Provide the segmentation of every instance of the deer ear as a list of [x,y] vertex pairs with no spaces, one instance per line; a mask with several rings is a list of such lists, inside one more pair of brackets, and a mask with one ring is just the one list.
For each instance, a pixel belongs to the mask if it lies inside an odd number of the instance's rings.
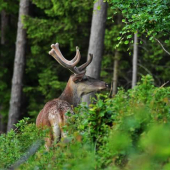
[[85,76],[85,72],[81,73],[83,74],[75,74],[72,79],[75,83],[80,82],[83,78]]

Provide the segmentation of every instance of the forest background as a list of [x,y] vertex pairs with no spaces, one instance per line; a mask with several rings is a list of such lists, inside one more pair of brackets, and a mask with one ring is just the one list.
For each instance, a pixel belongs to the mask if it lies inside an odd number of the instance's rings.
[[[54,61],[53,57],[49,57],[48,52],[52,43],[59,42],[61,49],[66,57],[70,60],[74,55],[76,46],[80,46],[83,63],[86,59],[89,42],[92,14],[100,10],[100,3],[95,11],[93,11],[93,1],[73,1],[62,2],[52,1],[45,1],[31,0],[29,7],[29,14],[23,18],[24,27],[27,32],[27,39],[25,49],[24,73],[22,85],[23,90],[21,107],[19,120],[23,117],[28,116],[35,120],[36,115],[47,101],[60,95],[65,86],[70,74],[68,70],[64,69]],[[140,4],[136,4],[132,6],[131,1],[127,2],[122,6],[120,1],[108,1],[107,19],[105,28],[104,49],[102,62],[101,78],[112,86],[114,63],[115,59],[119,61],[118,69],[116,73],[118,78],[116,81],[118,86],[127,89],[131,88],[132,80],[132,60],[134,44],[133,33],[138,30],[138,59],[137,64],[138,70],[137,75],[138,81],[142,75],[150,74],[154,77],[156,86],[161,85],[169,80],[169,73],[170,69],[169,54],[164,51],[163,48],[169,49],[169,29],[168,4],[168,0],[161,4],[161,1],[157,1],[155,6],[150,2],[141,1]],[[1,131],[6,131],[6,125],[8,120],[9,104],[11,93],[11,84],[13,73],[14,59],[18,17],[19,7],[19,1],[5,1],[1,0],[1,45],[0,50],[1,54],[0,71],[0,109]],[[141,7],[135,10],[135,5]],[[145,7],[146,3],[149,6]]]
[[[20,167],[18,169],[88,169],[137,169],[170,169],[170,141],[169,128],[170,98],[169,77],[170,67],[169,56],[170,41],[169,37],[170,29],[170,0],[139,0],[108,0],[104,2],[100,0],[93,1],[83,0],[66,1],[60,2],[56,0],[47,1],[33,0],[0,0],[1,23],[0,70],[0,134],[0,168]],[[97,38],[101,38],[100,34],[95,40],[91,40],[92,35],[102,25],[105,34],[100,55],[93,56],[98,60],[102,60],[101,66],[97,70],[97,78],[99,77],[109,84],[111,88],[109,92],[97,95],[97,100],[89,106],[82,104],[74,110],[76,114],[70,118],[66,130],[70,141],[67,145],[61,141],[56,149],[52,148],[47,154],[44,148],[42,140],[45,132],[39,131],[35,126],[35,118],[46,102],[59,96],[63,90],[71,73],[62,67],[48,54],[51,44],[59,42],[61,51],[67,59],[72,59],[75,55],[75,47],[79,46],[82,58],[81,63],[85,62],[92,42],[94,51],[98,49]],[[107,16],[91,29],[98,18],[92,19],[94,15],[98,16],[100,12],[107,12]],[[13,131],[9,118],[19,122]],[[16,74],[15,66],[22,70]],[[97,62],[90,64],[95,67]],[[90,75],[90,68],[86,70]],[[11,90],[15,86],[17,90]]]
[[[100,5],[98,1],[97,11],[93,11],[93,1],[69,1],[65,2],[51,1],[45,1],[31,0],[29,6],[29,14],[23,18],[24,28],[26,29],[27,35],[25,50],[24,73],[22,84],[23,90],[21,108],[19,115],[19,119],[28,115],[34,121],[37,114],[46,102],[59,96],[64,88],[70,74],[68,70],[64,69],[54,61],[54,59],[48,55],[51,43],[59,42],[61,50],[66,58],[71,59],[74,55],[76,46],[80,47],[83,63],[86,59],[89,42],[92,14],[96,12],[100,11]],[[120,1],[114,1],[108,1],[107,20],[105,30],[104,47],[101,74],[101,78],[112,86],[114,79],[113,75],[114,63],[115,59],[119,61],[117,72],[117,86],[127,89],[131,88],[132,80],[132,60],[134,45],[134,33],[138,31],[138,59],[136,64],[138,68],[137,75],[138,81],[142,75],[151,74],[155,80],[155,85],[159,86],[168,81],[170,68],[169,55],[163,48],[169,49],[169,28],[168,1],[156,1],[155,6],[150,2],[141,1],[140,4],[132,4],[131,0],[122,5]],[[11,84],[13,73],[14,59],[18,17],[19,7],[19,1],[7,1],[1,0],[1,44],[0,51],[1,55],[0,70],[0,108],[1,132],[6,131],[6,127],[8,119],[9,104],[11,93]],[[137,5],[141,7],[136,10]]]
[[[80,46],[82,57],[82,63],[86,60],[90,30],[91,20],[93,8],[93,3],[85,1],[80,5],[79,2],[68,2],[64,3],[60,2],[50,2],[30,1],[29,6],[29,12],[25,18],[22,17],[23,22],[27,32],[27,42],[22,40],[21,40],[20,44],[27,44],[21,48],[25,48],[24,61],[18,61],[24,69],[24,74],[23,79],[20,83],[23,92],[21,97],[20,102],[17,101],[19,115],[16,119],[20,119],[24,116],[29,116],[35,120],[36,115],[43,106],[45,102],[60,95],[65,86],[70,74],[68,70],[64,69],[57,64],[54,60],[49,57],[48,52],[52,43],[59,42],[62,50],[69,60],[74,56],[76,46]],[[13,76],[14,59],[17,46],[17,41],[16,39],[17,35],[19,8],[19,1],[1,1],[1,57],[3,61],[1,63],[1,95],[3,96],[1,99],[1,132],[6,131],[6,127],[8,119],[9,106],[9,102],[13,92],[11,91],[12,85],[11,81]],[[38,107],[36,103],[41,103]],[[37,74],[34,73],[36,69]],[[12,102],[16,104],[16,101]],[[6,49],[10,48],[10,50]]]

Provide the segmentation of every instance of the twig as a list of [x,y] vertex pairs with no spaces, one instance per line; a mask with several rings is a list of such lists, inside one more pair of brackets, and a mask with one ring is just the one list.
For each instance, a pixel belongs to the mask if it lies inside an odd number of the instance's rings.
[[162,43],[156,38],[154,38],[161,46],[164,51],[169,55],[170,55],[170,51],[169,53],[164,47]]
[[144,69],[145,71],[151,75],[153,74],[145,67],[143,65],[138,63],[137,65]]
[[169,83],[169,81],[166,82],[159,87],[161,88],[165,86],[165,85]]

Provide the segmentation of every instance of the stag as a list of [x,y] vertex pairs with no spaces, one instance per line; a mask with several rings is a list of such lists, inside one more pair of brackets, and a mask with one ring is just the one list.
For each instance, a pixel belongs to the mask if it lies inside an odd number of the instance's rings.
[[107,88],[109,86],[103,81],[101,81],[85,75],[86,69],[86,68],[91,62],[93,58],[93,54],[89,54],[89,56],[87,62],[78,67],[76,66],[80,60],[81,57],[80,52],[78,47],[76,47],[76,56],[71,60],[70,61],[64,58],[59,48],[59,44],[57,43],[51,45],[51,50],[49,53],[59,64],[68,69],[74,74],[70,76],[70,77],[64,91],[62,93],[60,97],[52,100],[46,103],[44,107],[40,112],[37,117],[36,122],[36,126],[41,128],[48,127],[50,131],[49,135],[45,140],[45,145],[47,149],[48,150],[53,144],[54,143],[58,142],[63,136],[64,139],[67,135],[63,132],[62,128],[66,123],[68,118],[66,115],[67,111],[74,115],[73,108],[74,107],[76,107],[81,101],[82,96],[92,92],[96,92]]

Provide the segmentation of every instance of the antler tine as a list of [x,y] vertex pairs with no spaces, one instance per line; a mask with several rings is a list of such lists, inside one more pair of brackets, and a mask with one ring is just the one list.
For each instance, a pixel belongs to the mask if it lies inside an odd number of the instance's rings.
[[62,61],[61,58],[56,54],[56,50],[55,52],[53,48],[49,53],[58,63],[64,67],[69,69],[69,70],[75,74],[81,74],[85,72],[80,72],[77,68],[77,67],[70,65],[69,65],[64,62],[63,63],[63,59]]
[[89,54],[89,57],[86,63],[83,64],[77,68],[76,66],[78,62],[79,62],[81,57],[80,52],[78,47],[76,47],[76,56],[70,61],[65,59],[61,52],[59,48],[59,44],[57,42],[54,46],[54,44],[51,45],[52,50],[49,53],[56,61],[64,67],[69,69],[69,70],[75,74],[85,74],[86,70],[85,70],[86,68],[91,62],[93,58],[93,55],[91,54]]
[[59,58],[53,49],[50,51],[49,50],[49,54],[61,65],[66,68],[66,64]]
[[89,56],[87,62],[78,67],[78,69],[80,72],[86,69],[87,66],[91,63],[93,58],[93,54],[89,54]]
[[[76,47],[76,55],[75,56],[70,62],[74,63],[77,59],[78,55],[80,55],[79,49],[77,45]],[[80,57],[81,59],[81,56]]]
[[79,49],[80,48],[76,47],[76,52],[77,50],[76,55],[71,61],[65,59],[61,52],[59,48],[59,44],[57,42],[54,46],[54,44],[51,45],[51,48],[53,48],[58,57],[66,64],[64,65],[68,65],[68,67],[73,67],[77,65],[80,60],[81,56],[80,55]]

